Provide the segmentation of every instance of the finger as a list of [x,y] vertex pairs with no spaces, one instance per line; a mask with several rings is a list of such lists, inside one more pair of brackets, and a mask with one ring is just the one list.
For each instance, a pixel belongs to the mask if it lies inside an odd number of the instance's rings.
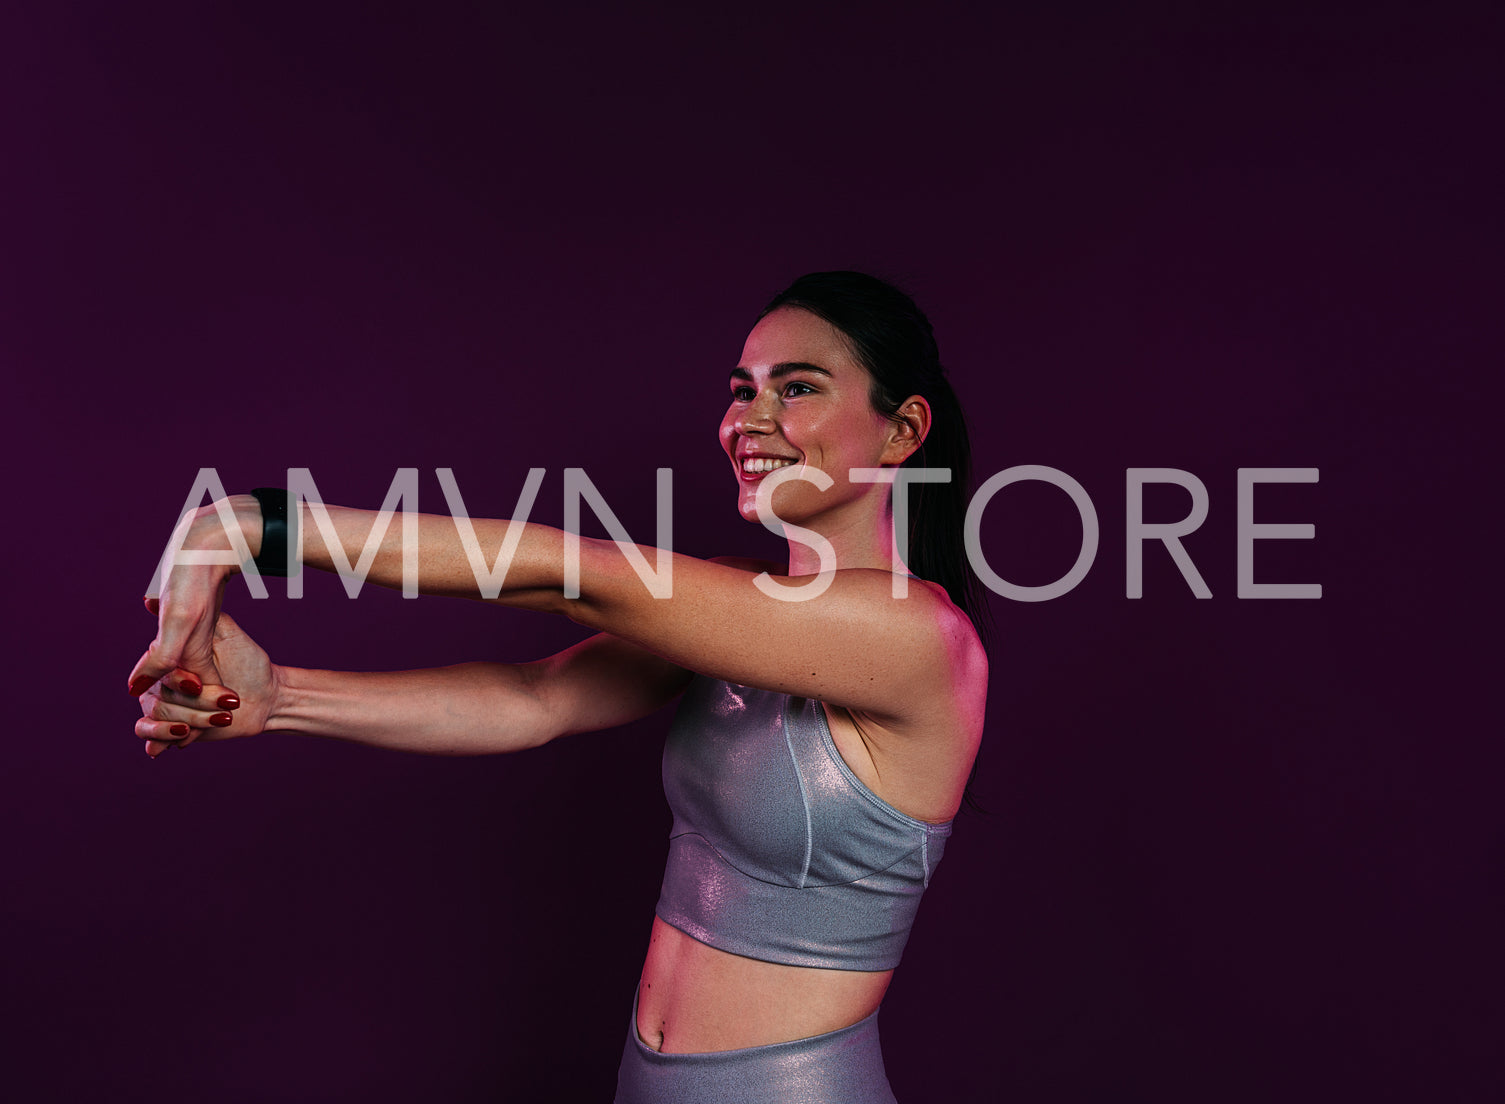
[[143,717],[138,719],[135,725],[135,732],[138,737],[151,742],[171,745],[187,738],[191,731],[190,726],[185,722],[168,719],[159,719],[148,717]]
[[213,622],[196,625],[176,653],[173,673],[179,677],[173,684],[195,694],[194,686],[201,687],[206,684],[220,685],[220,677],[213,656]]
[[129,678],[128,690],[134,696],[140,697],[144,692],[177,667],[175,656],[162,647],[160,633],[158,639],[153,641],[134,667]]
[[199,676],[180,667],[160,683],[170,691],[169,699],[184,704],[193,704],[206,710],[212,706],[215,711],[237,709],[241,704],[239,695],[229,687],[202,681]]
[[173,700],[192,705],[196,708],[212,712],[233,711],[241,706],[240,696],[227,687],[205,684],[197,695],[174,695]]
[[203,683],[197,675],[180,668],[161,683],[164,697],[171,702],[211,711],[233,710],[239,708],[241,701],[239,695],[228,687],[210,683]]
[[138,722],[137,732],[143,739],[160,740],[172,739],[173,746],[185,747],[201,739],[213,739],[236,734],[222,731],[232,726],[235,716],[227,709],[219,709],[214,703],[188,697],[159,684],[142,697],[143,720],[152,723],[143,725]]
[[191,697],[198,697],[203,689],[203,683],[199,676],[180,667],[170,673],[163,681],[165,685],[181,694]]
[[196,627],[179,656],[177,669],[185,679],[185,689],[197,683],[200,688],[205,685],[219,685],[221,680],[213,654],[213,645],[215,629],[212,621]]
[[147,740],[143,746],[149,758],[154,759],[158,757],[166,751],[184,746],[182,741],[169,742],[154,740]]
[[238,732],[230,731],[235,725],[235,715],[227,710],[197,714],[205,719],[203,723],[192,727],[188,735],[180,742],[179,746],[185,747],[202,739],[218,738],[222,736],[238,735]]
[[[150,658],[153,650],[149,648],[133,671],[129,688],[132,694],[139,697],[156,682],[189,697],[199,697],[205,689],[205,681],[197,673],[182,667],[175,667],[170,671],[153,679]],[[218,708],[233,708],[239,705],[238,696],[226,688],[217,685],[218,674],[212,661],[206,665],[211,671],[215,691],[212,700],[218,701],[222,697],[235,698],[235,706],[221,704]]]
[[137,734],[144,739],[143,747],[149,758],[155,759],[171,748],[183,746],[193,730],[184,722],[160,720],[144,717],[135,722]]
[[202,624],[195,631],[192,651],[197,651],[203,633],[207,629],[208,639],[203,645],[207,659],[194,664],[188,669],[189,659],[184,658],[184,673],[190,681],[184,687],[185,691],[191,689],[191,680],[195,672],[204,676],[199,692],[200,705],[207,708],[206,702],[213,701],[217,710],[234,710],[240,707],[240,695],[232,688],[221,685],[215,657],[216,649],[236,641],[249,639],[231,616],[217,606],[215,619],[206,625]]
[[[165,692],[157,690],[142,697],[143,718],[160,722],[180,723],[199,731],[228,727],[233,720],[231,712],[214,707],[213,703],[201,703],[196,699],[186,699],[170,690]],[[191,733],[186,731],[171,733],[175,737],[196,738],[196,734]],[[144,734],[160,738],[161,732],[149,732]]]
[[153,673],[156,669],[150,646],[133,668],[128,683],[128,690],[131,695],[139,698],[157,682],[161,675]]

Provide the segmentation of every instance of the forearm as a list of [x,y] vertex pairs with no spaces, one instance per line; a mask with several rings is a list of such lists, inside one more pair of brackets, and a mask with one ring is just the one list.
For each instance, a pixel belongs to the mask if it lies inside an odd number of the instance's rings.
[[542,744],[559,733],[551,730],[546,710],[534,684],[534,665],[470,663],[446,668],[385,672],[347,672],[290,668],[277,668],[278,697],[265,729],[339,739],[398,750],[440,755],[474,755],[514,751]]
[[[565,533],[547,526],[496,519],[456,519],[445,515],[413,514],[409,520],[394,512],[380,534],[375,533],[379,512],[300,501],[298,521],[298,560],[306,566],[397,590],[411,585],[418,593],[477,598],[484,595],[482,583],[496,567],[496,582],[503,585],[498,599],[509,605],[560,612],[564,579]],[[258,503],[251,495],[235,495],[218,505],[227,506],[252,557],[261,553],[262,519]],[[231,547],[220,513],[213,505],[201,508],[185,547],[215,549]],[[503,584],[497,555],[511,539]]]

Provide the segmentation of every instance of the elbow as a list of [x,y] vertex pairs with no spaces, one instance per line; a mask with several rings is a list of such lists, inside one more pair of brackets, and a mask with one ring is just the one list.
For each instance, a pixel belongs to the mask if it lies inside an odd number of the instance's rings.
[[502,754],[520,752],[542,747],[564,733],[551,730],[542,726],[535,726],[523,731],[514,731],[503,735],[491,750],[491,754]]

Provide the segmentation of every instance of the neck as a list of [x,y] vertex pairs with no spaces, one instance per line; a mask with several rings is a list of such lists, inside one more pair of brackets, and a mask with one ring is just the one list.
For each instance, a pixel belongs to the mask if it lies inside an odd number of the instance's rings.
[[[892,572],[905,573],[906,569],[895,545],[892,515],[885,500],[882,510],[873,511],[854,511],[854,516],[820,519],[820,524],[807,527],[828,541],[835,553],[835,564],[838,569],[871,568]],[[822,567],[817,549],[790,537],[788,541],[788,573],[791,577],[817,574]]]

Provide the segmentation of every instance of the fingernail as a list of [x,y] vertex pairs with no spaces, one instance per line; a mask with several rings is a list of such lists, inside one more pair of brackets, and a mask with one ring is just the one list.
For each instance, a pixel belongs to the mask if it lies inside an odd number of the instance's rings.
[[189,726],[185,723],[175,723],[170,726],[170,734],[176,737],[183,737],[188,735],[189,731]]
[[226,727],[232,724],[233,720],[233,716],[227,712],[220,712],[212,715],[209,719],[211,725],[218,727]]
[[239,698],[233,694],[222,694],[216,701],[217,707],[223,710],[232,710],[238,708],[241,703]]
[[192,695],[198,695],[202,690],[202,685],[197,679],[183,679],[179,686],[180,692]]
[[141,675],[131,681],[129,689],[130,694],[138,697],[151,687],[154,681],[149,676]]

